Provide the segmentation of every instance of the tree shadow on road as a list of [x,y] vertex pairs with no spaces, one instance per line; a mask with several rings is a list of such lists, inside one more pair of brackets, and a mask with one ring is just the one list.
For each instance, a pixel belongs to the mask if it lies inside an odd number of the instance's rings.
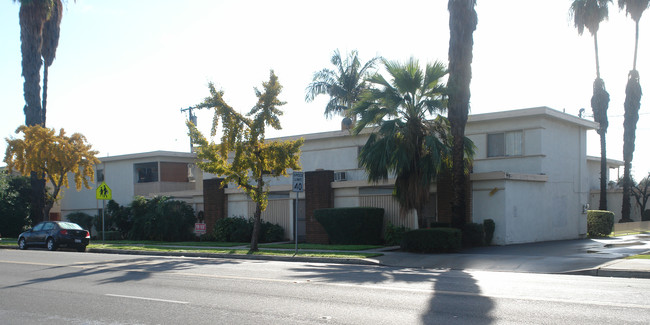
[[106,275],[110,277],[100,278],[96,281],[100,284],[120,283],[145,280],[159,273],[172,273],[175,271],[182,271],[198,266],[207,265],[240,264],[238,260],[220,259],[167,258],[161,260],[161,257],[138,257],[140,258],[108,260],[96,262],[84,262],[65,265],[52,265],[44,262],[42,266],[50,266],[35,272],[46,271],[59,271],[58,275],[36,278],[21,283],[3,287],[4,289],[13,288],[61,280]]

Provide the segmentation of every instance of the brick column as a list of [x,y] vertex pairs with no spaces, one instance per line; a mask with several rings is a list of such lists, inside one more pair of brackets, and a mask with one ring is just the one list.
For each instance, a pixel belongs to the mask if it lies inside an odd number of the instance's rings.
[[204,215],[207,231],[209,232],[213,231],[216,221],[226,217],[227,196],[224,189],[220,186],[223,179],[217,178],[203,180]]
[[330,208],[334,207],[334,193],[331,184],[334,180],[334,172],[330,170],[325,171],[317,171],[305,172],[305,201],[306,205],[305,209],[306,225],[306,242],[310,243],[329,244],[329,239],[327,234],[321,224],[314,218],[313,213],[316,209]]

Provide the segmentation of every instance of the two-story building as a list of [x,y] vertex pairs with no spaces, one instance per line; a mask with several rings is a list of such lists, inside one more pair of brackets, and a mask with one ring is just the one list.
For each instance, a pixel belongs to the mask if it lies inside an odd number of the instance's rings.
[[[496,224],[494,244],[507,244],[577,238],[586,235],[586,210],[590,201],[590,183],[594,176],[587,163],[587,131],[597,128],[596,123],[545,107],[533,108],[485,114],[470,115],[465,133],[477,145],[469,186],[470,221],[481,222],[485,219],[493,219]],[[420,217],[420,224],[449,221],[451,193],[449,181],[442,179],[431,190],[430,200],[423,217],[412,213],[400,215],[399,205],[392,195],[394,179],[378,184],[368,183],[365,171],[360,168],[357,157],[369,134],[352,135],[344,125],[341,130],[279,138],[277,140],[304,138],[300,161],[305,175],[306,191],[298,194],[299,238],[305,236],[308,241],[317,242],[325,240],[322,231],[312,218],[312,211],[318,208],[368,206],[385,208],[385,222],[415,228]],[[165,195],[184,200],[192,204],[196,211],[204,211],[209,229],[219,217],[252,216],[255,206],[242,191],[232,186],[221,189],[217,175],[204,174],[194,165],[195,155],[191,153],[157,151],[151,152],[101,158],[102,163],[97,166],[98,181],[103,179],[111,188],[114,200],[123,205],[128,205],[136,195],[150,196]],[[262,216],[264,220],[280,224],[285,230],[286,238],[293,239],[296,193],[291,192],[291,177],[270,179],[270,203]],[[95,199],[95,190],[67,190],[61,202],[62,215],[75,211],[84,211],[94,216],[103,205]]]

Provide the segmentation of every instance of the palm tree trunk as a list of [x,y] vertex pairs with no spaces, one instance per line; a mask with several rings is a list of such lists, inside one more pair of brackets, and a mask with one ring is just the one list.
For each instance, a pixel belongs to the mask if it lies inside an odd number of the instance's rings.
[[476,0],[449,0],[448,7],[450,14],[449,24],[450,28],[449,63],[449,75],[448,86],[449,90],[448,115],[453,139],[452,154],[452,185],[454,192],[454,199],[452,205],[452,224],[459,229],[465,223],[467,216],[466,181],[464,161],[464,136],[469,110],[471,71],[473,40],[473,34],[477,24],[477,16],[474,8],[476,4]]
[[593,35],[594,40],[595,54],[596,70],[597,74],[597,78],[600,79],[600,73],[599,58],[598,45],[597,36],[597,32],[598,31],[594,32],[594,37]]
[[632,182],[631,179],[631,163],[633,159],[633,155],[635,148],[635,131],[639,116],[640,103],[642,92],[639,82],[639,76],[638,71],[633,70],[629,72],[628,82],[626,88],[626,96],[624,106],[625,110],[624,117],[624,142],[623,147],[624,169],[623,192],[622,215],[620,222],[627,222],[631,221],[630,214],[631,207],[630,198]]
[[639,31],[639,21],[636,21],[635,24],[635,33],[636,31],[635,38],[635,45],[633,63],[633,70],[637,71],[636,70],[636,66],[637,58],[638,47]]
[[48,72],[49,68],[47,64],[44,67],[43,87],[42,102],[42,107],[41,111],[42,113],[42,126],[45,127],[46,125],[46,110],[47,102],[48,76]]
[[600,184],[600,191],[599,210],[607,210],[607,169],[606,146],[606,132],[599,132],[600,138],[601,153]]
[[[23,88],[25,101],[24,111],[25,117],[25,124],[28,126],[42,124],[42,119],[40,91],[40,71],[42,63],[41,56],[42,35],[43,25],[47,16],[47,10],[40,1],[32,1],[30,2],[21,2],[21,6],[19,11],[22,63],[22,74],[24,78],[24,84]],[[32,172],[30,175],[30,180],[32,192],[30,215],[33,225],[45,219],[44,208],[45,182],[42,175]]]

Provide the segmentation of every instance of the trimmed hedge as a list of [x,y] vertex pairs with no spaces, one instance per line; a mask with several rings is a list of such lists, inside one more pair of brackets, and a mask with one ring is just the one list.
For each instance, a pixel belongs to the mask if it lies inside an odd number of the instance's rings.
[[384,209],[380,208],[364,207],[355,207],[351,208],[343,208],[319,209],[314,211],[314,217],[323,227],[327,233],[331,244],[340,244],[344,245],[355,244],[365,244],[374,245],[381,244],[382,240],[381,238],[383,223]]
[[587,217],[587,232],[589,237],[603,237],[608,236],[612,232],[614,224],[614,213],[610,211],[594,210],[588,210]]
[[646,209],[642,214],[642,221],[650,221],[650,209]]
[[[248,219],[241,217],[233,217],[229,218],[223,218],[216,221],[212,239],[218,242],[250,242],[252,237],[252,233],[254,221],[252,217]],[[279,225],[261,220],[261,225],[259,237],[259,242],[261,243],[276,242],[284,240],[284,229]]]
[[462,239],[461,230],[454,228],[431,228],[429,229],[419,229],[410,231],[405,233],[402,242],[401,248],[406,251],[412,252],[433,253],[441,253],[457,251],[461,249]]
[[405,233],[411,229],[404,226],[396,226],[389,222],[387,223],[384,235],[384,239],[385,245],[390,246],[400,245],[403,239]]
[[490,219],[486,219],[483,221],[483,225],[485,233],[485,243],[486,245],[490,245],[492,241],[495,229],[495,224],[494,220]]
[[463,225],[462,230],[462,241],[463,247],[475,247],[484,246],[485,242],[485,233],[483,224],[473,223],[468,223]]
[[101,241],[103,239],[108,241],[117,240],[121,240],[122,238],[121,233],[118,231],[107,231],[103,232],[101,231],[97,231],[97,235],[95,238],[94,236],[95,240],[99,240]]

